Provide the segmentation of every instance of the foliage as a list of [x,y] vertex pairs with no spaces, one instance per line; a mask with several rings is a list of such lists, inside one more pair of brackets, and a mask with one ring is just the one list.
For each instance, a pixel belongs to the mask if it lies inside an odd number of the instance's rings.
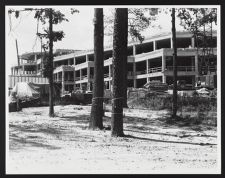
[[[130,107],[137,108],[143,108],[157,110],[166,109],[171,110],[172,106],[172,95],[160,95],[156,93],[146,93],[144,97],[142,97],[136,92],[132,93],[130,93],[130,97],[128,99],[128,104]],[[194,95],[194,97],[190,97],[186,96],[187,97],[178,96],[178,110],[182,109],[188,111],[197,111],[198,107],[201,111],[216,111],[217,103],[215,98],[211,98],[201,97]]]
[[44,63],[43,61],[44,65],[43,72],[44,77],[50,78],[49,77],[51,74],[50,65],[49,54],[48,53],[44,53],[43,59]]
[[[200,58],[201,62],[199,64],[199,71],[202,75],[202,73],[207,73],[207,69],[206,66],[210,66],[210,63],[215,63],[215,61],[213,61],[213,55],[214,57],[213,50],[213,36],[212,38],[213,26],[214,24],[217,25],[217,9],[215,8],[180,8],[182,9],[178,9],[178,16],[180,19],[180,23],[184,28],[192,33],[195,40],[195,47],[197,47],[197,50],[202,47],[202,54]],[[203,66],[205,66],[205,69],[204,68]]]
[[[37,28],[37,34],[36,34],[39,38],[43,38],[47,41],[46,42],[42,44],[42,48],[43,48],[45,52],[44,59],[45,63],[44,64],[44,68],[43,70],[44,76],[49,78],[51,74],[50,64],[49,59],[49,54],[46,53],[47,50],[49,50],[49,43],[51,38],[53,41],[54,42],[60,41],[64,38],[65,34],[63,31],[52,31],[52,33],[50,33],[49,28],[45,29],[44,27],[43,32],[45,33],[39,33]],[[43,24],[41,25],[45,25],[49,19],[50,15],[51,12],[52,14],[52,24],[54,24],[56,25],[63,22],[63,21],[67,21],[68,23],[68,19],[66,17],[65,19],[65,14],[62,13],[58,10],[57,10],[50,8],[42,8],[38,9],[30,8],[24,8],[26,9],[20,11],[24,11],[35,11],[34,16],[35,19],[37,19],[37,24],[39,21]],[[20,13],[21,12],[17,10],[9,9],[8,13],[10,14],[14,12],[15,12],[15,17],[18,18]],[[71,9],[71,13],[78,13],[79,11],[75,9]]]
[[[128,11],[128,30],[130,37],[134,40],[138,39],[141,43],[144,39],[144,36],[141,35],[141,32],[148,28],[151,24],[152,21],[156,20],[159,9],[157,8],[129,8]],[[105,23],[106,35],[112,35],[113,31],[113,22],[114,20],[112,15],[110,15],[105,18]],[[112,13],[114,13],[113,11]]]
[[199,33],[205,24],[213,23],[217,24],[217,12],[216,8],[182,8],[178,9],[178,17],[179,17],[181,21],[180,25],[182,25],[186,30],[191,31],[195,33]]
[[216,26],[217,22],[217,9],[215,8],[182,8],[178,9],[178,15],[177,15],[180,19],[180,25],[184,27],[184,29],[189,31],[192,32],[192,33],[197,40],[195,41],[199,42],[204,41],[206,42],[210,40],[205,40],[203,39],[208,37],[207,31],[212,30],[212,25],[215,24]]

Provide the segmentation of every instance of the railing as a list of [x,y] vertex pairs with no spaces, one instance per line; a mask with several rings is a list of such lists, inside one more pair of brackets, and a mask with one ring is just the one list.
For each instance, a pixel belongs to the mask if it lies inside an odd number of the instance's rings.
[[18,75],[30,75],[37,74],[37,72],[35,71],[22,71],[17,74]]
[[73,77],[72,79],[64,79],[65,82],[74,82],[74,81]]
[[162,71],[162,67],[157,67],[153,68],[149,68],[148,70],[148,73],[152,73],[161,72]]
[[81,80],[87,79],[87,75],[83,75],[85,76],[81,76]]
[[13,88],[17,82],[29,82],[36,83],[40,83],[44,84],[42,83],[48,84],[48,79],[43,77],[31,76],[19,76],[9,75],[8,81],[9,83],[8,82],[8,87]]
[[80,79],[80,77],[75,77],[75,81],[79,81]]
[[21,60],[21,64],[26,64],[24,65],[28,64],[31,64],[32,65],[36,64],[36,61],[28,60],[23,60],[22,62]]
[[104,74],[104,78],[108,78],[109,76],[109,74]]
[[[194,71],[195,71],[195,66],[177,66],[177,71],[189,72]],[[166,69],[167,70],[169,71],[173,71],[173,66],[167,66]]]
[[200,69],[204,70],[213,71],[213,72],[217,70],[217,67],[215,66],[202,66],[202,68]]
[[[140,75],[144,74],[151,73],[161,72],[162,71],[162,67],[157,67],[153,68],[149,68],[147,73],[147,70],[141,71],[136,71],[136,75]],[[130,73],[133,74],[133,72]]]
[[[127,76],[133,76],[133,72],[132,71],[128,71],[127,74]],[[109,72],[108,74],[104,74],[104,78],[109,78]],[[145,73],[144,72],[144,74],[145,74]],[[112,78],[112,75],[111,76]],[[90,78],[91,78],[91,77],[90,76]]]
[[136,75],[146,74],[146,70],[142,71],[136,71]]

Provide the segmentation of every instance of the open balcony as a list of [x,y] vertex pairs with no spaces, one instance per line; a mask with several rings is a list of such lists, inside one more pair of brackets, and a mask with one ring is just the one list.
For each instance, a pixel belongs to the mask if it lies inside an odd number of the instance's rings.
[[[195,66],[177,66],[177,71],[186,72],[190,72],[195,71]],[[168,71],[173,71],[173,66],[167,66],[166,69]]]
[[162,72],[162,67],[153,67],[155,68],[150,68],[148,69],[148,73],[151,73]]

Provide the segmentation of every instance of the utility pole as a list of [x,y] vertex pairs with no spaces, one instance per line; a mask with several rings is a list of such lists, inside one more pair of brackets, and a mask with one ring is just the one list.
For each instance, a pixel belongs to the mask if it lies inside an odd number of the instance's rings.
[[20,62],[18,50],[18,46],[17,39],[15,40],[16,42],[16,46],[17,54],[18,66],[20,66]]

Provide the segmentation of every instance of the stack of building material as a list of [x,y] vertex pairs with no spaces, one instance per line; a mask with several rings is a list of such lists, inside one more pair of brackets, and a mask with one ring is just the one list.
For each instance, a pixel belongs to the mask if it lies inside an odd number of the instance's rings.
[[158,92],[163,91],[167,91],[168,89],[168,85],[165,83],[163,83],[159,81],[151,81],[147,83],[143,86],[146,88],[150,90],[151,91],[160,91]]

